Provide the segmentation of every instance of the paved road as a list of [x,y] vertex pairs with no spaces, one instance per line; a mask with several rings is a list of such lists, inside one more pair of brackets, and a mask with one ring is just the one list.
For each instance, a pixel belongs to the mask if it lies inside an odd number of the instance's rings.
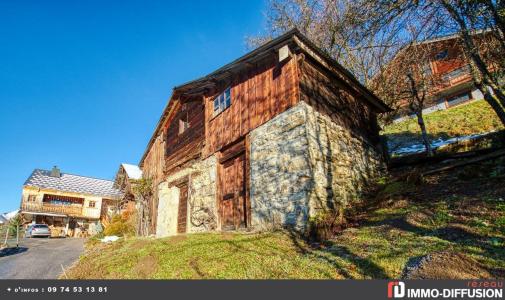
[[59,277],[62,272],[62,267],[67,268],[77,260],[84,249],[84,239],[70,238],[57,239],[37,238],[21,239],[19,245],[20,247],[18,251],[4,251],[0,256],[0,279],[55,279]]

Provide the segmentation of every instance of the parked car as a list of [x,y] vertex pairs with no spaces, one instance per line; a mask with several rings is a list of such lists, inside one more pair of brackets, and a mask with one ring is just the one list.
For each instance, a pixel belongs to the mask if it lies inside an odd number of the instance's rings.
[[51,232],[49,228],[46,224],[31,224],[33,225],[29,225],[25,231],[25,237],[31,238],[32,237],[49,237],[51,236]]

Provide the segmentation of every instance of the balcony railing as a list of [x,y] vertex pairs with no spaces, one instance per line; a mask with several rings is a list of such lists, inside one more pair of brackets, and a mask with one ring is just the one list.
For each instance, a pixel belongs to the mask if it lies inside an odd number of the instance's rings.
[[466,65],[447,73],[442,76],[442,80],[447,81],[452,81],[461,77],[465,76],[469,76],[470,72],[470,69],[468,65]]
[[83,206],[63,205],[58,205],[46,203],[37,203],[23,202],[21,206],[22,210],[26,211],[35,212],[42,212],[60,214],[64,214],[70,216],[83,216]]

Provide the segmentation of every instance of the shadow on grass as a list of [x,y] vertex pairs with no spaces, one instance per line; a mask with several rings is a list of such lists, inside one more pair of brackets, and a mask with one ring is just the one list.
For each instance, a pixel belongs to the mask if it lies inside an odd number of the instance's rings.
[[[325,248],[317,250],[305,245],[298,232],[290,230],[288,233],[293,243],[302,254],[310,254],[318,259],[323,260],[334,266],[337,272],[345,278],[348,279],[356,279],[356,277],[349,273],[346,269],[349,269],[337,262],[337,258],[352,264],[358,268],[361,274],[366,275],[372,278],[383,279],[389,278],[388,276],[383,268],[379,266],[370,260],[359,256],[351,252],[347,247],[336,244],[332,242],[327,242]],[[322,255],[322,253],[326,253],[329,255]]]
[[[482,235],[469,231],[463,227],[465,225],[458,223],[452,223],[442,227],[432,229],[420,227],[408,222],[404,217],[403,217],[374,222],[366,222],[365,226],[375,226],[388,225],[399,230],[410,232],[419,236],[436,237],[459,246],[467,246],[476,247],[480,249],[480,251],[471,251],[478,255],[499,260],[505,260],[505,249],[500,245],[504,242],[502,238],[494,237],[498,241],[497,245],[490,244],[490,240],[492,237],[486,235]],[[498,270],[490,270],[495,272]]]

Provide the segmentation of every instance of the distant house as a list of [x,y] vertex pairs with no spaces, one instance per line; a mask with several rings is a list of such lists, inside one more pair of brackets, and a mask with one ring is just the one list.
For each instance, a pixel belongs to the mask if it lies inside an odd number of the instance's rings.
[[142,170],[136,165],[122,163],[117,171],[114,183],[114,187],[121,191],[122,195],[120,202],[120,209],[124,211],[128,211],[133,212],[135,209],[135,197],[133,187],[138,180],[142,179]]
[[80,236],[95,233],[101,218],[110,205],[115,205],[121,197],[120,191],[114,187],[114,182],[112,181],[70,174],[62,172],[55,166],[51,171],[38,169],[34,170],[23,186],[21,205],[21,213],[24,223],[43,223],[49,225],[57,235]]
[[[428,72],[433,78],[437,78],[436,84],[432,86],[428,92],[428,97],[423,110],[425,114],[440,110],[448,109],[474,100],[483,99],[483,94],[473,84],[469,66],[469,60],[465,57],[462,45],[458,35],[450,35],[424,41],[401,50],[389,65],[394,65],[397,60],[400,61],[403,55],[409,56],[410,51],[419,50],[413,48],[419,48],[423,51],[428,51],[429,53],[423,72]],[[487,31],[480,31],[473,34],[474,42],[485,57],[489,58],[493,55],[486,48],[480,47],[491,32]],[[394,121],[400,121],[406,118],[409,113],[405,100],[403,105]],[[491,64],[490,63],[492,72],[498,69]]]
[[154,197],[151,202],[152,232],[159,236],[215,230],[258,230],[275,227],[290,227],[300,231],[307,231],[310,218],[331,210],[351,206],[365,188],[378,176],[383,165],[377,120],[377,115],[390,109],[340,65],[317,48],[296,29],[279,37],[208,75],[175,88],[168,104],[164,110],[140,163],[144,177],[154,181]]

